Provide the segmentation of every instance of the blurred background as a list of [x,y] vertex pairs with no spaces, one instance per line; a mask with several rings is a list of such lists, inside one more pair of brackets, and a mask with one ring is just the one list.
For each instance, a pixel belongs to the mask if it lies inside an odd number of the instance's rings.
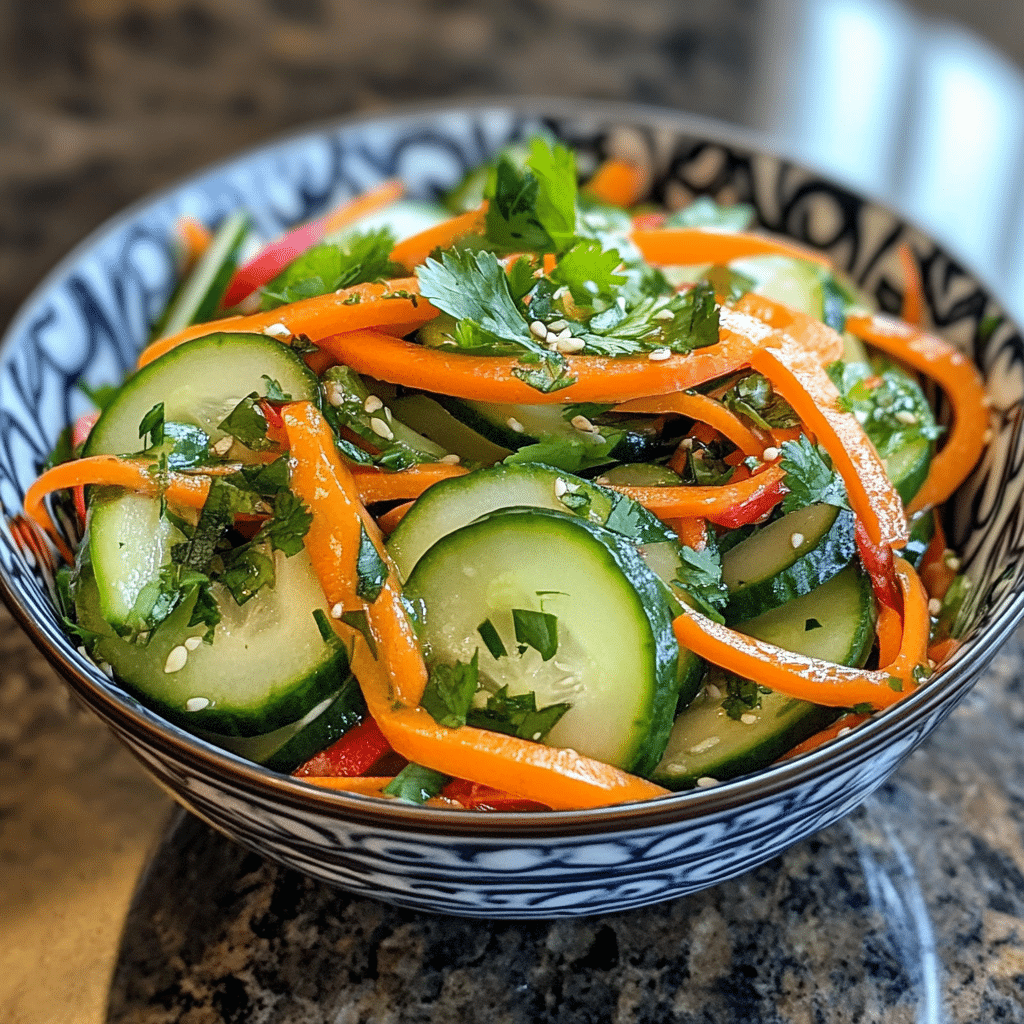
[[663,105],[772,131],[786,149],[904,210],[940,237],[993,285],[1018,315],[1024,312],[1024,212],[1020,184],[1024,174],[1024,24],[1019,0],[726,0],[700,4],[685,0],[143,0],[0,0],[0,323],[6,322],[29,289],[75,241],[128,202],[215,160],[308,121],[435,98],[513,94],[586,96]]

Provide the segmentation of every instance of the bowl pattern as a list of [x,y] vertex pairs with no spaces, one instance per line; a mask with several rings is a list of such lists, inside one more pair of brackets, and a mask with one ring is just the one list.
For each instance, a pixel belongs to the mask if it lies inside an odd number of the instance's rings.
[[[319,128],[229,162],[124,212],[83,243],[42,284],[11,327],[0,350],[0,498],[7,517],[0,532],[0,586],[13,612],[82,700],[100,714],[164,787],[205,821],[253,849],[327,882],[410,907],[486,917],[552,917],[625,909],[681,895],[738,875],[849,812],[884,780],[960,700],[1024,613],[1021,497],[1024,490],[1024,341],[996,303],[953,257],[892,213],[807,170],[764,152],[764,140],[670,113],[609,106],[545,103],[418,112]],[[249,210],[258,229],[270,236],[389,176],[401,176],[413,196],[432,198],[505,143],[541,127],[570,142],[591,164],[610,152],[638,159],[649,169],[651,198],[677,205],[697,193],[754,204],[761,225],[823,250],[887,311],[898,311],[902,296],[898,247],[909,244],[920,267],[928,316],[937,331],[970,354],[986,376],[993,402],[992,441],[981,464],[947,509],[948,532],[974,585],[970,605],[970,640],[931,683],[883,715],[815,753],[746,778],[643,805],[547,815],[479,815],[422,809],[323,792],[248,764],[167,724],[119,689],[65,634],[50,595],[46,570],[16,542],[10,523],[60,431],[90,405],[76,385],[116,382],[129,370],[174,282],[173,225],[185,213],[210,223],[241,206]]]

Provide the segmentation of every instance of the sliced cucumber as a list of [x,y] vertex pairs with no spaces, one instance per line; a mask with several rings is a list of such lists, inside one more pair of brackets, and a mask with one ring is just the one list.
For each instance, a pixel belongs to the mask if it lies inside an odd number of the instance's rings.
[[935,521],[936,511],[930,508],[913,516],[909,523],[909,541],[899,554],[913,565],[915,569],[919,568],[935,532]]
[[131,642],[117,635],[103,616],[98,587],[87,556],[83,559],[74,591],[79,625],[97,634],[92,653],[96,659],[110,663],[118,679],[146,705],[180,726],[230,736],[257,736],[296,721],[340,687],[347,671],[347,656],[340,646],[325,644],[312,613],[317,609],[326,610],[324,597],[305,551],[288,558],[275,552],[276,581],[241,607],[215,583],[214,592],[222,616],[212,644],[200,643],[188,652],[182,668],[168,672],[168,658],[174,648],[186,647],[203,636],[205,625],[188,626],[197,594],[193,591],[144,641]]
[[682,484],[681,476],[662,464],[638,462],[620,464],[603,471],[599,479],[603,483],[625,486],[673,486]]
[[[664,596],[664,588],[626,540],[568,514],[538,509],[509,509],[493,513],[442,538],[419,560],[406,585],[405,596],[422,612],[422,636],[430,663],[468,662],[478,651],[481,678],[494,690],[507,685],[511,694],[534,692],[539,706],[566,701],[572,705],[548,735],[549,744],[571,748],[609,764],[644,775],[656,765],[668,736],[677,699],[677,647],[671,627],[672,615]],[[533,647],[517,642],[512,609],[551,614],[557,619],[557,649],[545,660]],[[482,640],[477,627],[489,619],[509,654],[496,659]]]
[[723,581],[731,592],[725,614],[728,622],[733,623],[749,619],[807,593],[834,576],[850,563],[856,552],[853,516],[850,512],[825,504],[815,504],[789,513],[759,529],[726,552],[722,558]]
[[83,449],[83,455],[136,453],[142,446],[138,430],[142,420],[153,407],[163,402],[165,421],[191,424],[202,429],[214,442],[225,435],[218,426],[242,399],[253,392],[264,396],[268,391],[264,376],[271,378],[294,400],[318,401],[318,380],[296,353],[280,342],[260,334],[215,333],[169,350],[128,379],[95,424]]
[[449,452],[459,455],[463,463],[470,463],[487,466],[500,462],[512,453],[510,449],[504,448],[488,440],[458,420],[435,400],[424,395],[409,395],[391,399],[390,404],[395,416],[412,429]]
[[[677,717],[663,757],[652,777],[668,789],[692,788],[700,778],[723,780],[766,767],[788,750],[835,719],[838,709],[825,708],[770,691],[759,692],[759,707],[736,707],[736,697],[730,699],[728,678],[717,672],[690,706]],[[853,564],[810,593],[744,624],[743,632],[797,653],[846,665],[864,664],[873,644],[874,603],[869,579]],[[736,717],[728,715],[731,706]]]

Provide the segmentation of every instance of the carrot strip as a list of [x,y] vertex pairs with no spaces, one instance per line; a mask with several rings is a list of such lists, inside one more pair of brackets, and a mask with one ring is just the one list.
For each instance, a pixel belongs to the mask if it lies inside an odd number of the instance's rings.
[[361,500],[366,504],[374,502],[417,498],[428,488],[439,481],[465,475],[468,471],[462,466],[439,463],[429,463],[415,466],[404,470],[391,472],[368,466],[353,466],[352,472],[359,490]]
[[846,484],[851,504],[873,544],[900,548],[908,541],[906,517],[899,495],[889,480],[883,464],[856,417],[840,408],[838,391],[819,361],[802,349],[797,341],[784,335],[780,348],[761,348],[752,355],[751,366],[764,375],[820,440]]
[[680,543],[697,551],[706,549],[709,538],[707,520],[699,517],[682,517],[671,521],[679,537]]
[[182,247],[182,271],[186,272],[194,266],[209,246],[212,239],[212,233],[206,226],[195,218],[190,216],[182,216],[176,224]]
[[764,447],[753,432],[735,413],[720,402],[699,393],[678,392],[673,394],[636,399],[613,408],[612,412],[631,413],[675,413],[709,424],[731,441],[747,456],[759,456],[763,454]]
[[379,527],[384,535],[388,535],[393,532],[415,502],[409,501],[391,509],[384,514],[378,517],[377,522]]
[[662,518],[704,517],[720,525],[743,525],[736,519],[743,511],[756,508],[758,517],[781,500],[784,494],[782,483],[784,473],[778,465],[770,465],[764,471],[745,479],[720,486],[691,486],[687,485],[638,487],[621,485],[609,485],[612,489],[624,494],[643,505],[650,511]]
[[437,311],[428,303],[417,298],[419,286],[417,278],[400,278],[388,282],[363,284],[292,303],[267,311],[244,316],[236,316],[191,326],[177,334],[155,341],[140,353],[138,364],[140,368],[182,343],[219,332],[239,333],[263,333],[270,326],[281,324],[293,335],[304,334],[315,342],[329,335],[371,327],[385,327],[390,324],[425,323],[437,315]]
[[858,669],[803,656],[739,633],[689,609],[673,621],[673,627],[679,643],[714,664],[789,696],[827,706],[846,707],[867,704],[876,709],[887,707],[899,700],[917,686],[913,670],[926,663],[930,620],[927,609],[927,596],[913,568],[901,558],[896,560],[896,571],[902,592],[905,610],[902,642],[897,657],[888,665],[877,670]]
[[866,342],[936,381],[946,394],[953,411],[953,424],[942,448],[933,459],[925,482],[908,507],[911,514],[927,507],[940,504],[950,497],[973,470],[990,438],[989,427],[988,401],[982,377],[972,362],[952,345],[916,328],[879,315],[848,317],[846,328]]
[[813,735],[806,740],[791,749],[778,760],[783,761],[812,751],[832,740],[838,738],[839,734],[850,730],[870,719],[871,715],[848,713],[831,725]]
[[599,202],[622,207],[634,206],[642,197],[646,189],[646,174],[642,168],[630,162],[614,158],[608,158],[600,165],[584,187],[584,191]]
[[[375,656],[363,635],[335,620],[336,629],[353,644],[352,668],[362,687],[369,711],[396,752],[414,762],[444,773],[487,785],[561,809],[598,806],[665,795],[663,788],[577,753],[471,727],[449,729],[439,725],[419,704],[428,675],[416,637],[405,613],[395,571],[390,565],[387,579],[376,599],[363,605],[376,650]],[[351,536],[366,512],[360,506],[353,478],[335,452],[331,430],[311,403],[292,403],[282,409],[291,444],[292,489],[313,511],[314,521],[304,541],[329,603],[349,603],[355,592],[336,565],[351,543]],[[387,554],[379,545],[377,549],[387,565]]]
[[323,217],[309,221],[293,229],[277,240],[267,244],[257,255],[235,271],[226,290],[223,302],[225,308],[232,307],[275,278],[286,266],[326,237],[364,216],[391,204],[404,194],[404,185],[396,179],[392,179],[344,204]]
[[61,554],[69,563],[74,561],[74,556],[52,521],[44,502],[45,497],[55,491],[82,485],[103,485],[123,487],[140,493],[154,495],[158,493],[163,483],[163,492],[170,503],[191,508],[202,508],[209,490],[209,481],[207,477],[170,472],[160,479],[149,472],[154,465],[108,455],[100,455],[72,461],[55,466],[37,478],[27,490],[23,503],[25,514],[51,537]]
[[749,293],[736,302],[736,309],[753,316],[769,325],[777,331],[792,335],[794,340],[806,354],[812,355],[823,365],[827,365],[843,357],[843,339],[836,331],[817,319],[763,295]]
[[433,250],[449,248],[468,236],[482,234],[485,230],[488,204],[485,200],[477,209],[458,215],[418,233],[398,243],[394,248],[391,255],[392,261],[412,272],[415,267],[425,262]]
[[935,531],[931,540],[921,559],[919,573],[930,596],[942,600],[956,575],[956,571],[949,565],[949,558],[954,556],[952,551],[947,548],[945,534],[939,516],[932,512],[935,520]]
[[913,252],[909,244],[904,243],[898,247],[897,254],[904,280],[904,293],[900,319],[918,328],[923,327],[923,312],[924,308],[923,287],[920,271]]
[[780,238],[744,232],[735,232],[709,228],[656,228],[633,230],[631,237],[647,261],[655,265],[724,264],[743,257],[766,254],[780,254],[831,267],[828,257],[811,249]]

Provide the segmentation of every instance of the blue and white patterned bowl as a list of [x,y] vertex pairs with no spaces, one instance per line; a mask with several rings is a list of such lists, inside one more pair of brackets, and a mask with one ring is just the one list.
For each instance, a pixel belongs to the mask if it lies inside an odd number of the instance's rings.
[[950,504],[948,529],[975,586],[970,640],[928,684],[894,708],[827,747],[749,777],[653,802],[591,811],[539,814],[480,814],[426,809],[327,792],[247,763],[172,726],[137,703],[80,653],[61,628],[41,573],[14,543],[6,517],[0,531],[0,588],[15,616],[83,701],[102,717],[145,766],[181,803],[222,832],[290,867],[359,893],[415,908],[473,916],[531,918],[593,914],[636,907],[685,894],[743,873],[852,810],[872,792],[956,705],[1024,614],[1022,494],[1024,473],[1024,341],[986,290],[938,245],[887,210],[764,150],[764,140],[669,112],[576,102],[520,102],[423,111],[336,123],[306,132],[225,163],[123,213],[86,240],[37,289],[11,327],[0,350],[0,498],[7,518],[19,513],[23,495],[62,428],[88,407],[76,384],[117,382],[129,368],[173,285],[172,226],[185,213],[211,223],[241,205],[268,237],[390,176],[401,176],[413,196],[433,197],[507,141],[543,125],[591,159],[625,152],[650,164],[652,197],[680,203],[696,192],[753,203],[763,226],[825,251],[888,311],[898,309],[902,288],[896,248],[909,243],[921,266],[928,314],[936,330],[973,356],[987,380],[993,400],[993,438],[981,465]]

